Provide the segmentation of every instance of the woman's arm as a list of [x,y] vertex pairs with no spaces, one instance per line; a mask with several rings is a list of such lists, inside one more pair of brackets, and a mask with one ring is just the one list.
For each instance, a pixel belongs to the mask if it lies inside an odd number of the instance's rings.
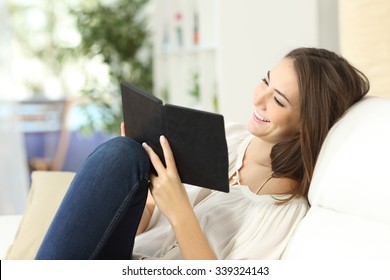
[[192,207],[186,210],[182,209],[181,213],[175,219],[171,221],[172,226],[176,236],[182,255],[184,259],[201,260],[213,260],[217,259],[212,249],[199,224]]
[[150,190],[155,202],[159,209],[167,218],[171,224],[176,236],[182,255],[184,259],[217,259],[200,226],[189,199],[186,191],[179,177],[175,163],[172,151],[166,138],[161,136],[160,142],[163,149],[166,166],[164,166],[159,158],[151,148],[145,142],[143,145],[149,156],[154,167],[157,172],[157,176],[151,175],[151,185]]
[[149,189],[148,194],[148,195],[145,207],[141,218],[140,223],[138,227],[136,235],[138,235],[144,232],[148,226],[152,216],[154,210],[155,204],[154,200]]

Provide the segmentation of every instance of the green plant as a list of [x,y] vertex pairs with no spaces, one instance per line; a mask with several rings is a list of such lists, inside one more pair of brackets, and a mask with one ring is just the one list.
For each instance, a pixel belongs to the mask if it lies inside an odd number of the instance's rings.
[[[84,96],[93,104],[94,110],[88,110],[88,105],[84,106],[84,112],[90,121],[82,127],[84,131],[95,131],[100,124],[105,131],[118,133],[122,116],[120,92],[120,82],[129,82],[152,93],[153,82],[152,71],[152,55],[146,16],[144,10],[147,0],[119,0],[109,2],[98,1],[94,4],[84,5],[71,9],[77,20],[77,28],[81,36],[81,42],[78,48],[79,54],[92,58],[98,56],[109,67],[110,85],[104,89],[94,87],[94,80],[89,80],[82,91]],[[100,123],[96,122],[96,118],[102,120]]]
[[170,101],[170,95],[168,87],[168,85],[164,85],[164,86],[161,90],[161,97],[164,101],[165,103],[169,103]]
[[[11,31],[27,60],[39,63],[40,68],[31,75],[20,77],[26,87],[30,90],[31,94],[46,96],[45,85],[46,80],[56,80],[60,87],[62,96],[82,94],[84,102],[79,105],[85,120],[81,125],[81,130],[86,133],[91,133],[97,130],[102,130],[112,133],[119,133],[120,124],[122,117],[120,90],[120,82],[130,82],[152,93],[153,82],[152,71],[152,54],[149,36],[147,15],[144,9],[149,0],[93,0],[63,1],[42,0],[38,1],[7,1],[10,12]],[[103,87],[97,77],[84,69],[89,60],[100,61],[109,68],[109,84]],[[70,69],[75,69],[85,82],[81,90],[77,88],[77,93],[73,92],[66,75]]]
[[200,101],[200,94],[201,96],[199,80],[199,75],[197,71],[193,71],[195,72],[192,72],[192,86],[189,92],[189,93],[193,98],[194,96],[195,101]]
[[217,91],[217,85],[218,84],[214,83],[212,99],[213,108],[214,112],[218,113],[219,111],[219,99]]

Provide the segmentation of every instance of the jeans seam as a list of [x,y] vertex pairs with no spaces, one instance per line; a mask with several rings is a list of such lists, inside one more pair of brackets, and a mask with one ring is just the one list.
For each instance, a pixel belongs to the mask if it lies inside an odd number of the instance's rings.
[[98,254],[106,241],[107,241],[111,234],[112,233],[113,225],[116,224],[120,217],[123,213],[126,208],[136,192],[138,191],[140,186],[143,181],[147,182],[147,176],[140,176],[140,180],[137,183],[134,188],[131,189],[130,193],[129,193],[124,201],[116,212],[109,225],[99,242],[95,249],[89,258],[91,260],[95,259]]

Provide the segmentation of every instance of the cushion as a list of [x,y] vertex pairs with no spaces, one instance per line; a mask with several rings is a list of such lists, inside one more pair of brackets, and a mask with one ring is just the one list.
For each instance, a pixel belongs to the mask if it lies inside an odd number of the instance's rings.
[[309,200],[311,208],[296,230],[284,255],[284,259],[372,259],[383,258],[390,259],[390,205],[388,201],[390,197],[390,178],[389,174],[390,150],[390,99],[370,96],[355,104],[339,122],[330,131],[322,147],[315,170],[309,192]]
[[46,232],[74,176],[74,173],[70,172],[60,172],[34,171],[32,174],[32,182],[29,194],[27,206],[12,245],[10,247],[7,252],[6,259],[34,259]]

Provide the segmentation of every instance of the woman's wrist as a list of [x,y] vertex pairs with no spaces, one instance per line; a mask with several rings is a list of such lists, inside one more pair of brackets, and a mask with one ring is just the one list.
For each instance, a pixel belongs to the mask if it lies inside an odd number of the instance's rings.
[[195,222],[197,223],[197,219],[192,207],[193,206],[188,206],[182,207],[177,211],[171,215],[173,217],[168,218],[172,227],[174,230],[181,227],[185,227]]

